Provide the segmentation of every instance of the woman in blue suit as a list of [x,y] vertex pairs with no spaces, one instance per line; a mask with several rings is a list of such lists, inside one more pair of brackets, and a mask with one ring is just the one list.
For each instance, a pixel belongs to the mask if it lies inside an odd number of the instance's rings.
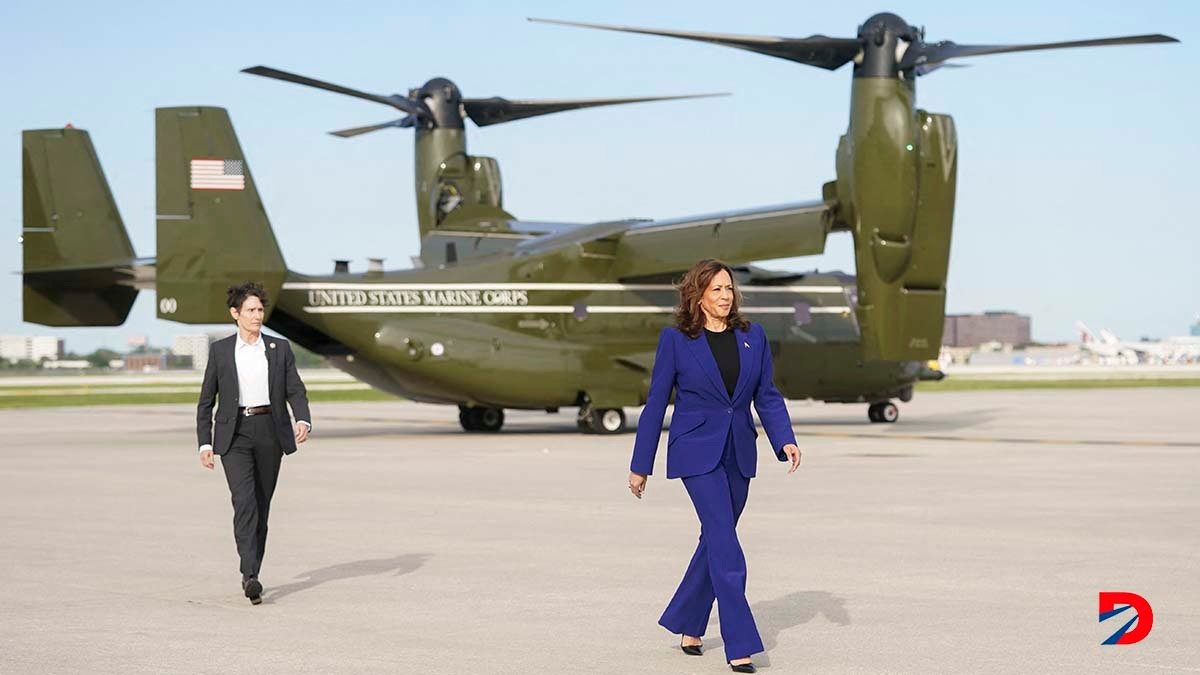
[[762,328],[745,320],[738,312],[740,298],[729,267],[716,260],[700,260],[679,283],[680,303],[676,310],[676,325],[663,330],[657,348],[646,405],[639,419],[629,478],[630,491],[640,500],[652,471],[667,403],[675,391],[675,406],[668,437],[667,478],[681,478],[702,524],[699,543],[675,594],[658,623],[681,638],[681,648],[689,655],[700,655],[701,638],[705,631],[715,598],[726,658],[734,672],[756,672],[750,656],[764,649],[745,595],[746,562],[734,529],[747,500],[750,479],[756,475],[756,429],[749,409],[752,401],[779,461],[790,461],[789,474],[797,469],[801,458],[784,400],[774,384],[771,354]]

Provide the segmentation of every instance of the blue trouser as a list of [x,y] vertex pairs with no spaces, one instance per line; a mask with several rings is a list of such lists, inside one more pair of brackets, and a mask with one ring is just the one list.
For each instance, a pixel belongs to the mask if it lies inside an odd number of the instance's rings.
[[699,637],[705,634],[714,599],[718,602],[719,623],[727,661],[765,651],[745,595],[747,573],[745,557],[738,541],[735,528],[747,500],[750,479],[743,476],[738,468],[730,436],[719,466],[709,473],[683,478],[683,483],[691,498],[701,523],[701,534],[697,548],[675,594],[658,623],[673,633]]

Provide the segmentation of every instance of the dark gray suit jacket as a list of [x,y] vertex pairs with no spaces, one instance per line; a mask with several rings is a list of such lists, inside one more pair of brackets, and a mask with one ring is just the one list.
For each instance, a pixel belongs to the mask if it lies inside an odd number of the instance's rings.
[[[216,455],[224,455],[230,447],[237,418],[240,392],[235,357],[237,334],[212,343],[198,403],[197,422],[198,446],[211,444]],[[287,340],[262,334],[261,339],[265,341],[265,352],[268,363],[268,384],[272,419],[281,448],[285,454],[291,454],[297,449],[286,403],[290,405],[296,419],[312,422],[305,387],[298,374],[295,364],[294,354]],[[213,407],[218,401],[217,408],[214,425]]]

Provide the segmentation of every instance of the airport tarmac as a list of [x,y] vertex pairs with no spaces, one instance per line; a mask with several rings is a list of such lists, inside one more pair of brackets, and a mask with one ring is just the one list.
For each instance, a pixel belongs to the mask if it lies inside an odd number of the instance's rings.
[[[495,435],[464,434],[453,408],[404,403],[347,403],[316,406],[313,438],[284,462],[264,567],[265,603],[253,608],[240,594],[228,492],[221,472],[200,469],[195,450],[194,409],[185,405],[0,411],[6,441],[0,451],[0,673],[726,673],[715,610],[702,657],[686,657],[656,621],[692,553],[699,526],[680,482],[663,480],[663,447],[644,501],[633,500],[625,486],[632,435],[586,436],[575,433],[573,413],[509,412],[505,432]],[[1200,388],[1032,390],[919,394],[894,425],[868,425],[863,405],[791,404],[804,458],[800,471],[788,477],[761,437],[759,470],[739,532],[749,563],[749,597],[768,651],[754,659],[766,673],[1200,672],[1200,531],[1195,524],[1200,507]],[[1097,622],[1099,591],[1138,592],[1154,606],[1153,631],[1135,646],[1100,646],[1124,619]]]

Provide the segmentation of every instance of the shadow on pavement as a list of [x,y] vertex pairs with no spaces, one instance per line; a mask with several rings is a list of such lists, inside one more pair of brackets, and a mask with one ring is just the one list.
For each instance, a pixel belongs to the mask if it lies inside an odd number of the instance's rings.
[[777,646],[779,636],[782,631],[802,625],[821,615],[829,621],[840,626],[850,625],[851,621],[844,598],[822,591],[800,591],[788,594],[777,599],[755,603],[752,608],[765,648],[769,651]]
[[273,602],[291,594],[304,591],[327,582],[351,578],[388,574],[393,571],[392,577],[415,572],[431,557],[429,553],[399,555],[389,558],[364,560],[342,563],[314,570],[297,575],[301,580],[266,590],[263,595],[264,600]]

